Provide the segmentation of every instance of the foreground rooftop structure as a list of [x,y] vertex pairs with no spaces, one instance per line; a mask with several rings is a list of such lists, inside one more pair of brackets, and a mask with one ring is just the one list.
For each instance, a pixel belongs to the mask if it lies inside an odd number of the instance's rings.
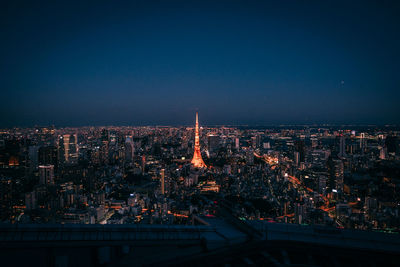
[[363,262],[377,266],[394,264],[400,255],[400,240],[396,234],[336,229],[328,227],[270,223],[261,221],[253,221],[233,223],[229,220],[217,218],[198,218],[204,225],[183,226],[159,225],[16,225],[7,224],[0,225],[0,252],[3,266],[140,266],[209,265],[219,266],[228,264],[233,266],[254,265],[289,266],[295,265],[310,266],[338,266]]

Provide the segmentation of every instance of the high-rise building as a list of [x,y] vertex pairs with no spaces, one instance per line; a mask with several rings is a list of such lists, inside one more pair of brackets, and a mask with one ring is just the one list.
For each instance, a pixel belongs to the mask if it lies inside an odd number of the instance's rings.
[[135,150],[134,144],[132,139],[129,135],[125,140],[125,160],[128,162],[133,162]]
[[208,138],[208,150],[210,153],[214,153],[218,151],[220,144],[220,137],[217,135],[209,135]]
[[364,151],[366,144],[365,133],[361,133],[360,136],[360,148],[362,152]]
[[300,153],[298,151],[294,151],[294,161],[296,166],[299,166],[300,162]]
[[161,182],[160,180],[161,186],[161,194],[164,195],[165,193],[165,170],[163,169],[162,168],[160,172],[161,178]]
[[338,192],[343,192],[344,180],[344,165],[342,160],[333,160],[333,175],[335,187]]
[[46,164],[56,165],[57,161],[57,148],[54,146],[44,146],[46,147],[41,147],[40,146],[38,155],[39,155],[38,161],[40,165],[48,165]]
[[39,146],[29,146],[29,151],[28,149],[29,155],[30,164],[31,168],[36,169],[38,165],[38,156]]
[[294,142],[295,150],[295,151],[299,152],[300,156],[300,162],[304,162],[305,158],[305,145],[303,140],[297,140]]
[[252,136],[251,139],[251,145],[253,149],[256,149],[257,147],[257,137],[256,136]]
[[39,180],[40,184],[48,185],[53,184],[54,184],[54,165],[40,165],[39,168]]
[[0,219],[1,221],[9,219],[12,213],[12,182],[11,178],[4,177],[0,177]]
[[306,212],[305,205],[302,203],[295,203],[294,207],[295,215],[295,219],[296,223],[301,224],[302,224],[306,216]]
[[321,175],[320,177],[319,175],[318,182],[318,192],[321,194],[325,194],[326,190],[327,182],[327,178],[325,176]]
[[71,134],[66,134],[61,136],[60,135],[59,144],[59,156],[61,161],[65,163],[76,163],[78,159],[78,151],[77,136],[76,134],[70,135]]
[[196,167],[201,168],[206,167],[206,165],[203,160],[201,156],[200,145],[199,132],[198,113],[197,111],[196,113],[196,117],[195,136],[195,145],[193,158],[191,162],[195,168]]
[[144,176],[146,163],[146,158],[144,154],[142,157],[142,173]]
[[385,145],[387,149],[387,152],[390,153],[395,154],[398,149],[398,143],[397,136],[389,135],[388,135],[385,140]]
[[341,135],[343,136],[340,136],[339,152],[338,156],[342,158],[346,157],[346,149],[345,136]]
[[254,164],[254,150],[250,148],[248,148],[248,150],[246,152],[246,162],[251,165]]
[[109,162],[109,141],[102,141],[102,143],[100,149],[100,160],[101,164],[108,164]]
[[239,138],[235,138],[235,149],[238,150],[240,149],[240,145]]
[[382,148],[381,146],[379,150],[380,150],[379,158],[382,160],[385,160],[387,156],[387,149],[384,145]]
[[25,194],[25,204],[26,210],[33,210],[37,208],[37,204],[36,193],[34,191]]
[[58,171],[58,164],[57,147],[55,146],[46,146],[44,147],[40,147],[39,150],[38,156],[38,161],[39,165],[54,165],[54,171],[57,175]]

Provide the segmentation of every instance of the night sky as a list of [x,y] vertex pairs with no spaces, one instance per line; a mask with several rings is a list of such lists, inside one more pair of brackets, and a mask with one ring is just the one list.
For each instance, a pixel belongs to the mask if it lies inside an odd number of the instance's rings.
[[63,1],[66,3],[8,1],[0,6],[0,84],[1,94],[0,127],[44,125],[69,126],[96,125],[186,125],[194,123],[194,111],[199,110],[201,125],[238,124],[263,125],[297,123],[400,123],[400,2],[334,1],[280,1],[275,2],[239,1],[180,1],[123,1],[118,5],[97,1],[86,3]]

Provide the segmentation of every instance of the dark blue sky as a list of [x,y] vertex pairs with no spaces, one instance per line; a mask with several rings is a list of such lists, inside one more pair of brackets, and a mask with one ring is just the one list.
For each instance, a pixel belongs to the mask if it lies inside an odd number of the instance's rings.
[[123,1],[118,5],[96,1],[84,4],[77,2],[59,3],[9,1],[0,8],[0,86],[1,90],[0,127],[43,125],[71,126],[94,125],[193,124],[195,110],[199,109],[201,122],[207,124],[334,123],[400,123],[400,74],[400,6],[398,2],[336,1],[224,1],[170,1]]

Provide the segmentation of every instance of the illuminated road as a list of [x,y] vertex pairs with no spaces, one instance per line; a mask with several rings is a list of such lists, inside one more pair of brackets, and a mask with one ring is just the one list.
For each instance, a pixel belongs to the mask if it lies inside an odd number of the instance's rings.
[[[254,156],[261,159],[270,166],[272,167],[270,168],[274,167],[279,164],[278,158],[266,155],[261,156],[254,152]],[[318,193],[319,197],[324,200],[324,205],[318,208],[326,212],[328,212],[329,217],[333,217],[333,215],[329,214],[335,210],[335,206],[331,207],[329,207],[329,202],[328,198]],[[298,186],[302,186],[306,191],[310,193],[314,193],[314,190],[310,188],[305,186],[299,179],[294,176],[286,175],[288,176],[285,176],[292,184]],[[276,217],[280,219],[285,217],[292,217],[295,215],[293,214],[283,215],[285,216]],[[349,205],[354,205],[358,203],[356,202],[352,203],[349,203]],[[269,181],[268,180],[271,189],[272,187]]]
[[[290,181],[294,184],[301,186],[303,186],[308,192],[313,193],[314,193],[314,190],[310,189],[312,188],[307,187],[303,184],[301,182],[299,179],[293,176],[288,175],[287,178],[289,178],[289,182]],[[319,208],[320,209],[327,212],[330,212],[335,210],[335,207],[329,207],[329,201],[326,197],[321,194],[318,193],[318,194],[324,201],[324,205]]]

